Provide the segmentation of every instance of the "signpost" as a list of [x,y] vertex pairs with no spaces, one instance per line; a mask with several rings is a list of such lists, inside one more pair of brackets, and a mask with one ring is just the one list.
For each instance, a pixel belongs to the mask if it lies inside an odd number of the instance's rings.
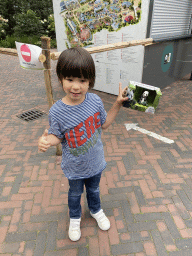
[[22,58],[27,62],[30,62],[31,60],[31,52],[29,47],[25,44],[21,45],[20,49]]
[[15,41],[18,54],[21,67],[27,69],[39,70],[43,70],[44,68],[44,67],[41,61],[40,63],[39,57],[41,56],[42,50],[41,48],[35,45],[20,43],[21,42],[16,42]]
[[[27,69],[37,69],[44,70],[44,75],[46,91],[49,107],[50,108],[54,103],[52,91],[51,80],[51,75],[50,68],[51,70],[50,57],[50,38],[48,37],[41,37],[42,48],[39,47],[35,45],[25,44],[17,42],[16,43],[17,50],[20,62],[21,67]],[[59,144],[56,148],[56,153],[58,156],[62,155],[61,144]]]

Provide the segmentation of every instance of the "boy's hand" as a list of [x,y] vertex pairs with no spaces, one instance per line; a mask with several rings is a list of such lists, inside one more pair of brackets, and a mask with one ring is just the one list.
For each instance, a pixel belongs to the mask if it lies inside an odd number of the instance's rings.
[[124,101],[128,100],[128,97],[124,97],[126,96],[126,92],[128,87],[124,87],[126,88],[122,89],[122,84],[120,81],[119,86],[119,94],[116,101],[117,101],[118,104],[122,104]]
[[128,93],[128,87],[127,85],[124,89],[122,95],[124,99],[127,95]]
[[123,102],[129,99],[125,96],[125,92],[127,89],[127,87],[126,87],[123,89],[122,90],[122,85],[123,84],[119,83],[119,94],[115,102],[112,107],[107,114],[107,117],[105,122],[102,126],[102,129],[107,129],[114,120],[118,113],[121,107]]
[[43,152],[47,151],[47,149],[52,145],[48,142],[47,137],[48,139],[48,130],[46,129],[43,134],[39,139],[38,144],[38,149]]

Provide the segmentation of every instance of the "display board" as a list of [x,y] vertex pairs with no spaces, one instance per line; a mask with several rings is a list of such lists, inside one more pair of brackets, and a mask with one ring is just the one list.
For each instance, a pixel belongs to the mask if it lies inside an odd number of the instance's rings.
[[[110,44],[113,43],[145,39],[146,37],[149,4],[149,0],[95,0],[53,0],[54,10],[54,15],[56,23],[56,31],[58,50],[59,51],[78,45],[82,47],[92,47]],[[128,48],[120,49],[92,55],[96,66],[96,80],[95,89],[117,95],[119,88],[119,82],[122,82],[123,86],[127,86],[131,80],[141,82],[142,76],[144,53],[144,46],[135,46]]]

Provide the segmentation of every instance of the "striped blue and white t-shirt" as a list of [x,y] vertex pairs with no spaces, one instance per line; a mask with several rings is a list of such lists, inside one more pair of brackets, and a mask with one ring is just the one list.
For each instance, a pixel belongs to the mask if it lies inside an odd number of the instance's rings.
[[62,140],[62,158],[61,167],[65,175],[69,179],[75,179],[88,178],[93,176],[103,171],[106,166],[106,162],[104,156],[103,145],[101,139],[101,126],[105,123],[107,114],[105,110],[102,102],[99,96],[95,94],[91,93],[87,93],[85,99],[81,104],[73,106],[67,105],[61,100],[58,100],[51,108],[49,112],[49,122],[50,126],[49,130],[49,134],[53,134]]

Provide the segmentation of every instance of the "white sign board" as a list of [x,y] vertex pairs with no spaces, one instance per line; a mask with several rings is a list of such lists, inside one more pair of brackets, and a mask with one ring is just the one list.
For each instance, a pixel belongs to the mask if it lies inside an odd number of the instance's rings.
[[27,44],[16,42],[15,41],[18,54],[21,67],[27,69],[35,69],[39,70],[44,69],[43,64],[39,61],[39,57],[42,52],[42,49],[39,47],[35,45]]
[[[149,0],[131,0],[127,1],[117,0],[53,0],[55,22],[56,26],[56,31],[58,51],[62,51],[68,47],[73,47],[77,45],[84,47],[92,47],[105,45],[113,43],[145,39],[146,37],[149,6]],[[122,82],[123,86],[127,86],[131,80],[142,82],[142,76],[144,56],[144,46],[135,46],[132,47],[94,54],[92,55],[96,66],[96,83],[94,89],[117,95],[119,88],[119,82]]]

